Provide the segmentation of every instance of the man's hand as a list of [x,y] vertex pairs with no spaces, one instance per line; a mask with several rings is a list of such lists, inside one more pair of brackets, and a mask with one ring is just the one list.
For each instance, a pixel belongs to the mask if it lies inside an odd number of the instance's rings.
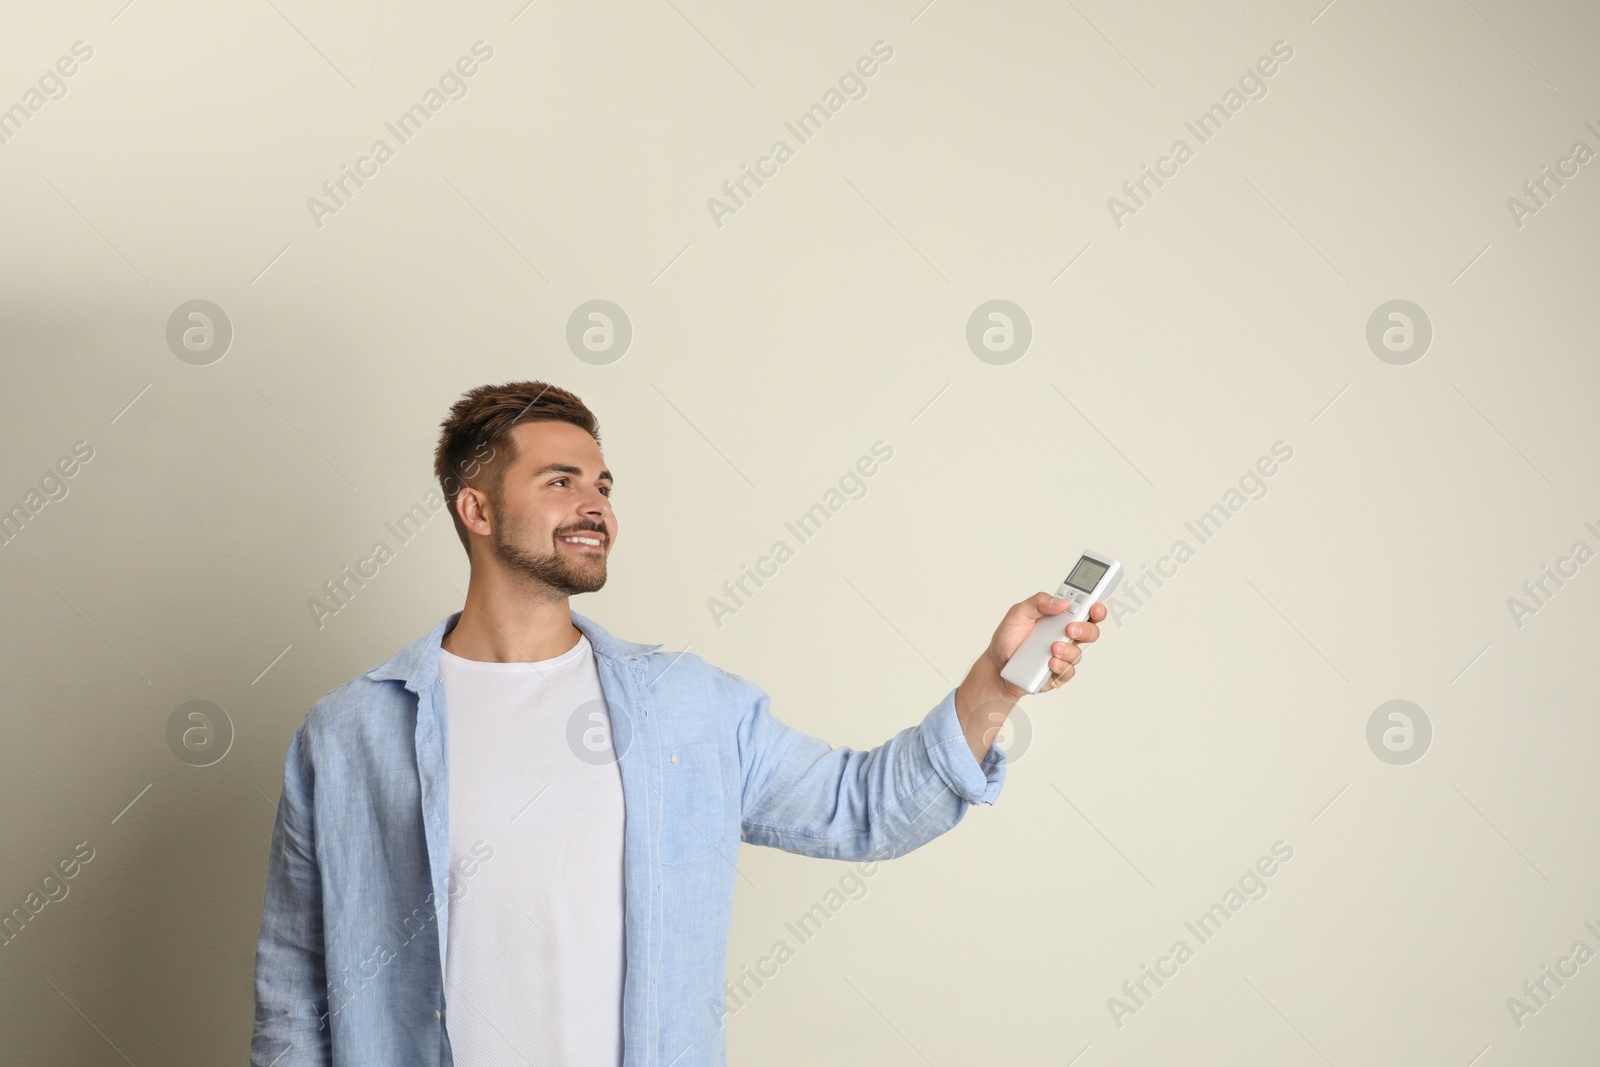
[[[1009,608],[985,650],[956,691],[956,711],[973,755],[981,764],[1015,703],[1027,692],[1000,677],[1001,670],[1039,618],[1060,614],[1072,607],[1069,600],[1056,600],[1050,593],[1041,592]],[[1087,620],[1069,623],[1066,636],[1073,640],[1054,642],[1049,667],[1052,676],[1039,693],[1055,690],[1072,678],[1083,653],[1080,646],[1097,640],[1100,632],[1097,624],[1105,619],[1108,610],[1102,602],[1092,606]]]

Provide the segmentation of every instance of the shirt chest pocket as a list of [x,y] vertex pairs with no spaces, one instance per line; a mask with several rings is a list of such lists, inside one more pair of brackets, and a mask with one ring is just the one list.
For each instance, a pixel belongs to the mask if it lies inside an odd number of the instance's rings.
[[693,743],[663,746],[661,754],[662,807],[661,854],[663,864],[677,866],[736,861],[736,857],[726,858],[727,846],[723,839],[724,807],[720,760],[716,742]]

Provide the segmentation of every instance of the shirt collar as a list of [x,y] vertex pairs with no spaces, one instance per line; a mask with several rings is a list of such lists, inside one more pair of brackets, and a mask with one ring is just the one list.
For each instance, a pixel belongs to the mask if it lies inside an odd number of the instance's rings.
[[[456,624],[462,612],[457,611],[442,619],[429,634],[408,644],[387,662],[366,672],[365,677],[374,680],[402,680],[408,690],[419,692],[432,684],[438,675],[438,654],[444,637]],[[628,662],[637,669],[642,669],[643,660],[651,652],[662,647],[660,643],[644,644],[618,638],[594,621],[569,608],[571,621],[589,640],[596,655],[612,660]]]

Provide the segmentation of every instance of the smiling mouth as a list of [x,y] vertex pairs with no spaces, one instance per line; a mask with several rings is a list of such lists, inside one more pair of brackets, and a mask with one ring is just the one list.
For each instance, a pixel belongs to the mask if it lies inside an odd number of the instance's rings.
[[578,534],[559,537],[559,541],[583,552],[604,553],[604,541],[602,537],[592,534]]

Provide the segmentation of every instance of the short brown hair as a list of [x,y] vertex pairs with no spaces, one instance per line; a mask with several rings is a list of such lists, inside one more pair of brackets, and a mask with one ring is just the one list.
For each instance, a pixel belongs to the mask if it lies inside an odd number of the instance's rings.
[[459,538],[471,557],[469,535],[454,504],[464,485],[483,490],[498,504],[505,469],[517,458],[512,428],[525,422],[564,421],[581,427],[600,443],[598,419],[574,393],[542,381],[522,381],[476,387],[456,401],[442,425],[433,465]]

